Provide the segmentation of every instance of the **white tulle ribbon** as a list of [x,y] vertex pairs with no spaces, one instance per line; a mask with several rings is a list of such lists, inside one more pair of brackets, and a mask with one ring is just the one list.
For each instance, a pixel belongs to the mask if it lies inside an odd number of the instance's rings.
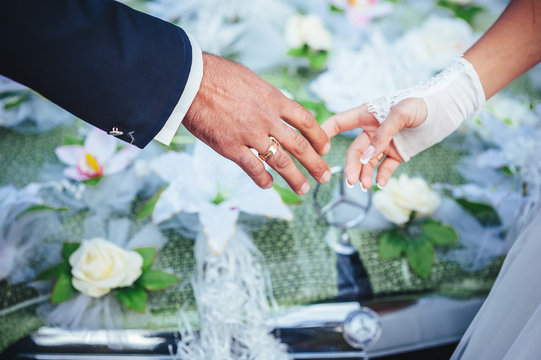
[[270,277],[264,265],[262,257],[247,233],[237,227],[226,250],[219,254],[214,253],[208,245],[206,238],[201,232],[196,240],[195,250],[196,266],[192,282],[199,313],[199,332],[189,323],[187,313],[181,310],[179,327],[181,339],[178,343],[177,360],[239,360],[243,359],[272,360],[289,359],[285,345],[280,343],[270,332],[274,329],[267,322],[269,315],[276,306],[273,298]]

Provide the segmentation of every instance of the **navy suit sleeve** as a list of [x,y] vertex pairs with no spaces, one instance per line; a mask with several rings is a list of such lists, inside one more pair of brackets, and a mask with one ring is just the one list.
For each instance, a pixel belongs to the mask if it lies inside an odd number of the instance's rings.
[[107,132],[115,126],[124,133],[120,138],[139,147],[145,147],[162,128],[182,94],[191,68],[192,55],[190,42],[183,30],[167,22],[134,10],[118,2],[105,0],[2,0],[0,4],[0,73],[31,88],[83,120]]

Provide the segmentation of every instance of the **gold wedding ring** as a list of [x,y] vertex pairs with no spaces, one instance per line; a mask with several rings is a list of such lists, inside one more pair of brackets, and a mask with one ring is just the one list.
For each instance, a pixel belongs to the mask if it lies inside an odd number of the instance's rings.
[[263,155],[259,153],[258,154],[259,158],[265,162],[273,156],[275,155],[278,150],[278,149],[280,146],[278,142],[275,139],[271,138],[270,138],[272,142],[266,153]]
[[384,156],[384,155],[385,154],[381,153],[377,156],[377,160],[378,162],[382,160]]

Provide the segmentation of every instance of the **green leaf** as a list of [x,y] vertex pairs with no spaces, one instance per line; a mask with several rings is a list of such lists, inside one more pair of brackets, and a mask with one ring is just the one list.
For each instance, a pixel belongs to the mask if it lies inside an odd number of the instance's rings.
[[142,248],[137,248],[133,250],[138,253],[143,257],[143,261],[142,270],[144,272],[148,270],[154,262],[157,251],[156,248],[152,247],[146,247]]
[[473,216],[477,218],[483,226],[498,226],[502,224],[501,220],[498,214],[494,208],[490,205],[485,203],[477,202],[468,200],[464,198],[458,198],[454,200],[465,210]]
[[83,181],[84,184],[90,187],[96,187],[102,179],[104,177],[100,176],[98,177],[90,178],[86,180]]
[[62,256],[65,261],[68,262],[71,255],[79,248],[81,244],[80,243],[72,242],[64,242],[62,245]]
[[145,202],[142,208],[138,214],[137,215],[137,220],[141,220],[149,216],[153,213],[155,206],[166,187],[164,187],[161,189],[153,195],[150,199]]
[[9,110],[17,107],[26,101],[30,98],[30,93],[16,92],[8,92],[7,96],[3,96],[2,98],[3,102],[3,106],[5,110]]
[[285,204],[292,205],[297,205],[303,203],[303,200],[295,193],[291,190],[287,188],[281,186],[277,184],[274,184],[273,187],[278,193]]
[[440,6],[448,9],[452,11],[456,17],[460,18],[472,25],[474,19],[477,14],[486,10],[482,7],[474,4],[467,4],[463,5],[459,4],[446,0],[440,0],[436,3]]
[[68,273],[69,275],[69,268],[66,262],[61,262],[44,270],[37,275],[34,280],[36,281],[51,280],[59,277],[61,273]]
[[330,11],[335,13],[339,13],[341,14],[345,12],[342,8],[340,8],[333,4],[330,4],[330,8],[329,9]]
[[84,145],[84,139],[76,136],[71,136],[67,135],[63,137],[63,145]]
[[379,241],[379,254],[382,260],[387,260],[392,259],[398,257],[401,253],[407,249],[409,241],[406,236],[402,234],[395,229],[391,229],[393,230],[386,231],[382,236]]
[[303,57],[308,56],[309,52],[309,48],[305,43],[303,46],[296,48],[289,49],[286,53],[288,55],[294,57]]
[[25,215],[32,212],[43,211],[52,211],[63,212],[69,210],[65,207],[61,207],[57,208],[46,205],[40,204],[35,205],[31,206],[24,211],[17,215],[17,219],[18,219],[24,215]]
[[143,287],[148,290],[153,291],[162,290],[167,288],[175,284],[179,281],[178,277],[172,274],[166,272],[154,270],[148,270],[142,274],[142,276],[138,279],[138,283]]
[[114,292],[116,297],[120,303],[129,309],[139,312],[144,313],[146,309],[146,307],[148,296],[146,292],[143,288],[131,286],[129,287],[118,288],[114,290]]
[[439,245],[448,245],[454,243],[458,240],[458,235],[455,230],[451,227],[443,224],[433,219],[427,219],[421,227],[421,231],[428,239],[431,243]]
[[299,100],[298,102],[304,107],[312,112],[316,120],[320,125],[330,117],[335,114],[327,109],[323,102],[318,102],[310,100]]
[[429,276],[433,266],[434,262],[434,252],[433,245],[429,241],[425,240],[419,240],[408,247],[406,251],[406,257],[410,266],[414,272],[420,276],[425,279]]
[[68,273],[62,272],[59,276],[54,286],[53,290],[51,294],[51,302],[54,304],[58,304],[66,301],[76,294],[76,291],[72,284],[70,275]]
[[311,69],[316,70],[321,70],[324,68],[328,58],[328,54],[327,51],[318,51],[316,52],[312,52],[308,54],[309,65]]

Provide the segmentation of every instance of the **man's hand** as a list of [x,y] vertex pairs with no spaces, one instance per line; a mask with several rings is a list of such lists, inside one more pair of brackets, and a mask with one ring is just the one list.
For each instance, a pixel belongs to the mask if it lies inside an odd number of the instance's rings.
[[[320,156],[326,154],[330,149],[330,140],[319,126],[310,112],[297,103],[287,98],[277,89],[263,80],[244,66],[210,54],[203,53],[204,72],[200,88],[183,121],[183,125],[193,134],[206,143],[221,155],[235,162],[262,188],[271,188],[273,179],[257,156],[252,153],[251,147],[264,156],[273,143],[270,136],[274,138],[283,146],[266,162],[282,176],[296,193],[302,195],[309,191],[310,185],[306,178],[296,167],[293,161],[284,149],[296,158],[318,182],[323,183],[330,180],[330,169]],[[304,137],[294,130],[298,128]]]

